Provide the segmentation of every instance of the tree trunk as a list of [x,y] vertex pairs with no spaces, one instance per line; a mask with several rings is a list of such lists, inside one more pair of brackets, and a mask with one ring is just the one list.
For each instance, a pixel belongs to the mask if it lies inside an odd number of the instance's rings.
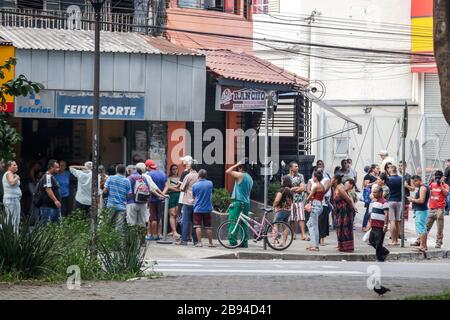
[[441,93],[441,105],[442,111],[447,122],[450,126],[450,1],[446,0],[434,0],[434,50],[435,58],[438,70]]

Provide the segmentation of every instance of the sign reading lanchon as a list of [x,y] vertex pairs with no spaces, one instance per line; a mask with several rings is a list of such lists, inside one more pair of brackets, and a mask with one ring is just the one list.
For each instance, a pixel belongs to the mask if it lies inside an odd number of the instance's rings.
[[258,111],[263,113],[265,109],[266,99],[268,95],[272,96],[275,103],[276,103],[277,99],[276,91],[259,90],[257,89],[222,86],[218,85],[216,91],[216,110],[222,111],[253,112]]

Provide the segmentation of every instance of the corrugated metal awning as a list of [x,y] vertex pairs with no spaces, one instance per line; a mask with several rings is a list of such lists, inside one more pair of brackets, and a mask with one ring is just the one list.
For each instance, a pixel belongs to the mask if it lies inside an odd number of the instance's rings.
[[[76,30],[46,29],[11,27],[0,27],[0,36],[6,40],[12,42],[13,46],[19,49],[66,51],[90,52],[94,51],[94,31]],[[100,42],[100,52],[127,53],[157,54],[174,55],[202,55],[201,53],[178,46],[163,38],[158,38],[136,33],[131,33],[111,32],[101,31]]]

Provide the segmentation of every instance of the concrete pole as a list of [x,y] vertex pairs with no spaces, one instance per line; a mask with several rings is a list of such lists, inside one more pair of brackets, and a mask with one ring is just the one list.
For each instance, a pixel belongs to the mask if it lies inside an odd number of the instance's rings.
[[405,229],[405,219],[404,215],[405,203],[405,189],[404,184],[405,186],[406,158],[406,139],[408,127],[408,106],[405,101],[404,113],[403,111],[402,128],[401,132],[402,142],[402,158],[403,168],[402,177],[401,200],[401,235],[402,233],[401,242],[401,247],[404,247]]

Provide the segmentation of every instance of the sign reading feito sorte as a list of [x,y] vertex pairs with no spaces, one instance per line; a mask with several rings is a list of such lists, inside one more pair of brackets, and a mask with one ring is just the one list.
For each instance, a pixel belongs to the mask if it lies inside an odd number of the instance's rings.
[[254,89],[252,88],[246,88],[223,86],[217,85],[216,92],[216,110],[223,111],[248,112],[264,112],[266,104],[266,98],[270,95],[273,99],[275,105],[277,101],[277,96],[276,91]]
[[[144,95],[124,94],[107,94],[101,93],[100,100],[99,115],[100,119],[133,120],[144,120]],[[78,91],[76,94],[72,94],[64,92],[59,92],[56,97],[56,118],[88,119],[92,119],[93,115],[93,96],[90,94],[80,94]]]

